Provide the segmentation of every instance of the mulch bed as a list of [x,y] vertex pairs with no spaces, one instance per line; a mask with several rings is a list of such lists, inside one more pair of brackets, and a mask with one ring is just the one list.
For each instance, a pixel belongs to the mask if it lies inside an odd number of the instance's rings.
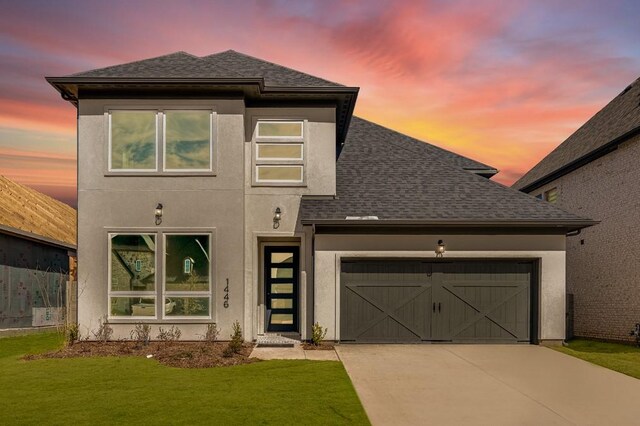
[[310,343],[306,342],[302,344],[302,348],[305,350],[334,350],[334,344],[330,343],[324,342],[317,346],[312,343]]
[[249,356],[253,348],[253,344],[245,344],[240,352],[230,357],[223,357],[223,351],[228,346],[226,342],[207,343],[203,342],[152,342],[145,346],[138,342],[131,341],[97,342],[82,341],[56,351],[41,354],[24,356],[25,360],[60,358],[76,358],[110,356],[122,356],[145,357],[152,355],[151,359],[155,359],[168,366],[184,368],[205,368],[238,365],[251,363],[259,361]]

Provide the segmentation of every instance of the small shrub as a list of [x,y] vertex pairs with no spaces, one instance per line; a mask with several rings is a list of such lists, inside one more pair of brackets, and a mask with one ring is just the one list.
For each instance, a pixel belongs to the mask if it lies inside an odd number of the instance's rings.
[[311,337],[312,343],[316,346],[320,346],[326,336],[327,332],[327,328],[324,328],[317,322],[312,325],[312,339]]
[[151,327],[149,324],[137,323],[134,328],[130,333],[131,340],[141,343],[145,346],[149,345],[150,339]]
[[66,346],[71,346],[80,339],[80,335],[79,326],[77,323],[67,323],[63,329],[64,337],[64,341]]
[[220,331],[217,327],[217,323],[210,323],[212,324],[207,324],[207,328],[205,334],[202,336],[204,341],[207,343],[212,343],[216,342],[219,335]]
[[113,334],[113,330],[108,321],[106,316],[101,319],[98,329],[93,333],[95,338],[103,343],[109,341]]
[[240,325],[238,321],[233,322],[233,334],[230,335],[231,339],[228,344],[227,348],[225,350],[229,350],[233,353],[239,353],[243,346],[243,339],[242,330]]
[[233,357],[234,353],[235,355],[234,349],[229,346],[228,346],[224,348],[222,354],[223,357],[228,358]]
[[166,330],[161,327],[159,329],[159,333],[156,337],[158,340],[166,342],[171,343],[180,339],[181,333],[180,329],[174,326],[170,326],[172,327]]

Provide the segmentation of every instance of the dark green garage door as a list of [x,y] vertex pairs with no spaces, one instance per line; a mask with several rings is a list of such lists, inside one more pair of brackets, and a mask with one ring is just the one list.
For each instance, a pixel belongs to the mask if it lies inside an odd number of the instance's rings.
[[340,320],[341,340],[359,342],[411,342],[432,341],[475,342],[530,342],[531,314],[531,282],[532,262],[490,261],[429,262],[410,260],[378,260],[373,261],[343,261],[341,273]]

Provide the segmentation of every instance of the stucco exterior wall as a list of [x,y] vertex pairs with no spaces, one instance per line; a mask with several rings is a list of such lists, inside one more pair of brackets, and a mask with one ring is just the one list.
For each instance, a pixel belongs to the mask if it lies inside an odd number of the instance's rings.
[[616,340],[631,340],[629,333],[640,320],[640,247],[637,240],[640,230],[640,168],[638,164],[640,157],[640,137],[636,137],[620,145],[618,149],[532,192],[533,196],[556,186],[559,191],[558,206],[568,211],[582,216],[601,221],[598,225],[582,230],[581,235],[567,238],[567,292],[574,294],[574,334],[578,336]]
[[[81,99],[79,103],[78,132],[78,280],[79,284],[78,319],[82,335],[91,339],[101,319],[109,313],[108,290],[108,232],[207,231],[213,234],[212,263],[213,267],[211,319],[169,320],[143,320],[152,324],[152,336],[157,335],[158,328],[178,324],[184,339],[199,339],[209,322],[217,322],[223,339],[230,335],[233,322],[239,320],[247,340],[253,339],[262,329],[261,245],[266,242],[298,244],[301,248],[301,320],[303,337],[311,320],[306,317],[310,282],[306,278],[310,258],[307,232],[299,226],[298,213],[302,194],[335,195],[335,108],[245,109],[243,100],[161,100]],[[137,174],[118,176],[108,172],[108,109],[147,108],[186,108],[190,106],[212,108],[216,113],[214,144],[214,174],[176,176]],[[254,187],[251,180],[254,118],[306,119],[305,162],[306,186]],[[114,330],[114,338],[128,338],[136,320],[114,317],[110,322]],[[163,204],[163,218],[161,226],[155,226],[154,208],[159,203]],[[282,219],[277,229],[272,225],[275,207],[282,208]],[[229,291],[228,307],[223,306],[227,279]],[[158,277],[155,285],[162,286],[162,280]]]
[[[213,236],[212,318],[208,320],[174,320],[182,330],[183,339],[195,339],[206,330],[206,323],[215,322],[219,324],[222,336],[230,334],[232,321],[243,319],[244,295],[242,244],[244,207],[242,170],[244,134],[243,101],[196,101],[194,105],[212,107],[217,113],[217,133],[214,150],[217,161],[216,176],[111,176],[106,174],[107,154],[107,137],[105,108],[125,108],[129,106],[166,107],[184,106],[184,102],[172,101],[80,100],[78,127],[79,152],[78,203],[78,320],[82,335],[91,337],[101,318],[108,314],[108,232],[188,231],[193,230],[212,232]],[[111,320],[115,338],[128,338],[135,321],[124,318]],[[160,226],[155,225],[154,208],[159,203],[163,204],[163,220]],[[230,296],[229,308],[223,308],[223,289],[226,283],[229,278]],[[156,336],[158,326],[166,327],[172,322],[156,320],[151,335]],[[163,285],[158,277],[156,286]]]
[[434,250],[439,239],[443,239],[447,245],[446,258],[510,258],[539,259],[540,269],[540,290],[539,339],[551,341],[564,340],[565,333],[565,235],[316,235],[314,306],[314,320],[328,328],[327,339],[339,341],[339,313],[340,263],[342,257],[376,257],[381,258],[400,257],[423,258],[428,259],[435,258]]
[[[245,197],[245,293],[246,297],[245,312],[246,334],[254,338],[265,331],[264,316],[265,316],[262,254],[264,244],[292,244],[300,247],[300,288],[299,297],[300,333],[302,338],[306,339],[310,330],[312,301],[313,276],[310,270],[312,264],[310,258],[311,243],[310,230],[304,230],[300,224],[299,217],[301,195],[333,196],[336,191],[336,171],[335,108],[248,108],[245,116],[246,130],[244,179]],[[305,164],[306,186],[291,186],[269,187],[253,185],[253,157],[255,150],[255,121],[262,118],[299,119],[305,120]],[[282,218],[276,228],[273,220],[275,211],[278,207],[282,210]]]

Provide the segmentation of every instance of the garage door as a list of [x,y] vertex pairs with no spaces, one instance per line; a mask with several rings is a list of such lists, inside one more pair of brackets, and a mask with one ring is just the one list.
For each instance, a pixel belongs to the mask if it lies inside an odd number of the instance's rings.
[[341,270],[340,323],[341,340],[357,342],[422,342],[426,341],[457,342],[529,342],[531,323],[531,282],[532,262],[482,261],[428,262],[412,260],[377,260],[373,261],[343,261]]

